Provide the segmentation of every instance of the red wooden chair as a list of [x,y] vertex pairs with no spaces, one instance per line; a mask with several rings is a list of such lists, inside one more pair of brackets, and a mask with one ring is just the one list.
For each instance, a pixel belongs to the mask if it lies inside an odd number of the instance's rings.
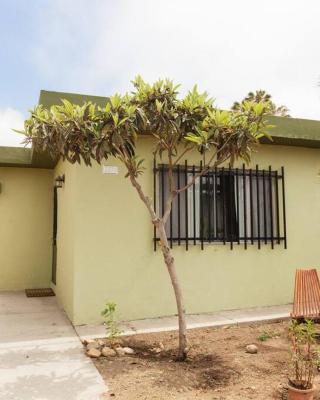
[[296,270],[293,309],[291,316],[294,319],[320,319],[320,284],[318,275],[316,269],[302,270],[298,269],[300,270]]

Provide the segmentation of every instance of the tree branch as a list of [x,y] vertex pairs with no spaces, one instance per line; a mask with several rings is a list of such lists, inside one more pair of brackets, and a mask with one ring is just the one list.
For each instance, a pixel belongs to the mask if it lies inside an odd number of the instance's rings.
[[171,212],[172,202],[173,201],[176,194],[176,190],[175,192],[170,192],[170,193],[166,202],[165,210],[163,215],[162,219],[165,225],[169,216]]
[[173,168],[172,155],[171,151],[168,151],[168,157],[169,163],[168,170],[169,188],[170,188],[168,197],[166,203],[163,216],[162,215],[163,223],[165,224],[171,212],[172,202],[175,196],[176,190],[173,174]]
[[221,160],[217,160],[212,167],[210,165],[218,154],[220,152],[221,152],[226,145],[229,141],[231,137],[230,135],[228,139],[225,143],[224,143],[222,147],[216,151],[210,159],[208,163],[200,173],[195,175],[189,183],[183,187],[178,189],[176,192],[176,194],[180,193],[186,190],[195,183],[195,181],[208,172],[212,169],[220,165],[227,160],[230,156],[228,155],[222,159]]
[[149,196],[145,195],[140,185],[134,176],[134,175],[129,172],[130,181],[138,193],[138,194],[140,198],[146,206],[148,210],[151,217],[153,223],[156,224],[160,219],[157,215],[153,207],[152,201],[151,200]]
[[181,159],[187,152],[192,150],[193,149],[192,145],[191,147],[188,148],[188,147],[184,150],[178,158],[174,161],[173,166],[176,166],[177,164]]
[[151,198],[144,193],[141,186],[137,180],[132,167],[130,164],[131,159],[123,160],[123,161],[127,169],[130,180],[133,186],[136,190],[137,191],[139,196],[142,201],[146,206],[148,210],[152,220],[152,223],[156,225],[160,219],[155,212]]
[[[165,209],[162,219],[163,219],[164,224],[166,223],[171,211],[173,201],[176,195],[186,190],[195,183],[196,180],[211,170],[210,165],[217,155],[221,152],[231,139],[232,135],[230,135],[226,142],[222,145],[220,149],[217,149],[210,159],[206,167],[198,174],[185,186],[183,188],[175,189],[174,185],[174,181],[170,182],[173,178],[173,166],[176,166],[177,159],[175,163],[172,163],[172,155],[169,151],[168,154],[169,164],[168,169],[168,173],[170,189],[170,192],[166,202]],[[216,162],[212,167],[213,168],[221,164],[231,156],[228,155],[223,159]],[[178,159],[180,159],[187,151],[185,150]]]

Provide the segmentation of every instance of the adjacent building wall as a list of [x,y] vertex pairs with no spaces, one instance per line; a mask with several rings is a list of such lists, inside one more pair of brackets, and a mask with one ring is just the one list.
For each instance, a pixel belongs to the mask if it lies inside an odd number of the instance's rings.
[[75,189],[77,184],[77,178],[75,173],[76,167],[68,163],[60,161],[56,167],[53,175],[52,186],[54,185],[54,180],[57,176],[65,174],[65,184],[57,190],[58,205],[57,238],[57,261],[56,284],[51,283],[58,299],[64,308],[71,320],[73,319],[74,307],[74,258],[75,236],[75,228],[74,211],[76,202],[77,202]]
[[0,182],[1,186],[0,197],[0,290],[21,290],[29,288],[49,287],[51,274],[51,247],[52,225],[52,171],[43,169],[0,167]]
[[[105,301],[117,302],[120,317],[126,320],[176,314],[175,302],[170,282],[160,251],[153,252],[153,230],[147,211],[128,181],[124,177],[124,168],[115,159],[109,159],[106,165],[120,165],[120,175],[102,174],[102,167],[96,164],[92,168],[76,166],[76,186],[66,178],[65,188],[71,185],[75,191],[72,211],[75,220],[74,231],[74,275],[73,320],[76,324],[98,322]],[[229,245],[217,244],[206,245],[202,252],[199,246],[190,246],[188,253],[183,246],[174,248],[174,254],[184,293],[187,313],[195,313],[288,303],[292,300],[295,268],[319,266],[320,208],[320,150],[270,145],[263,145],[253,159],[253,166],[258,162],[260,167],[277,169],[284,165],[286,178],[287,229],[288,249],[284,249],[282,243],[272,251],[269,244],[260,250],[254,245],[245,250],[243,246],[236,246],[232,252]],[[139,152],[146,160],[147,170],[140,180],[149,194],[153,196],[152,157],[152,144],[150,139],[145,139],[140,145]]]

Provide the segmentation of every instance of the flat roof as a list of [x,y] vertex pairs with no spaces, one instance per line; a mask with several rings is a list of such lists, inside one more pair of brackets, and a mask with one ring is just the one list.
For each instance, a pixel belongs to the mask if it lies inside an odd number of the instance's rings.
[[[270,124],[276,126],[270,131],[273,141],[271,142],[265,138],[261,139],[263,144],[270,144],[316,148],[320,148],[320,121],[297,118],[280,117],[272,116],[267,117]],[[0,166],[39,168],[53,169],[58,160],[52,158],[49,154],[37,152],[30,148],[16,147],[0,147]],[[108,97],[54,91],[40,90],[39,103],[48,108],[54,105],[62,104],[62,99],[66,99],[75,104],[81,105],[85,102],[91,102],[104,107],[108,101]]]
[[0,146],[0,167],[13,167],[36,168],[53,169],[58,161],[56,160],[46,153],[42,152],[42,153],[34,151],[34,149],[25,147],[16,147]]
[[267,116],[268,121],[275,126],[270,132],[274,142],[265,139],[261,141],[264,143],[286,145],[316,148],[320,148],[320,121],[306,119],[270,116]]
[[43,105],[45,108],[49,108],[53,105],[57,105],[62,104],[62,99],[65,99],[69,101],[74,104],[82,105],[85,102],[91,102],[97,105],[102,107],[106,105],[108,101],[108,97],[88,95],[82,94],[62,92],[51,91],[41,90],[39,98],[39,104]]
[[[53,169],[57,163],[57,159],[53,159],[49,154],[42,152],[36,152],[33,148],[0,146],[0,167],[11,167],[38,168]],[[92,102],[100,106],[105,106],[108,101],[108,97],[86,95],[82,94],[71,93],[51,91],[41,90],[39,98],[39,104],[42,104],[45,108],[49,108],[53,105],[57,105],[62,104],[62,99],[66,99],[75,104],[81,105],[85,102]]]

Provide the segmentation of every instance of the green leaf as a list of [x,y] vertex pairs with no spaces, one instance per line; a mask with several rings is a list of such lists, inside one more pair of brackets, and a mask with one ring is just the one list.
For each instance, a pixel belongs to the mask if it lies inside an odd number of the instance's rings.
[[111,110],[111,104],[108,102],[105,107],[104,109],[105,113],[109,114]]
[[120,121],[118,124],[118,126],[120,126],[124,123],[129,119],[129,117],[125,117],[121,120]]
[[110,101],[113,109],[118,109],[121,103],[121,97],[120,95],[116,93],[116,94],[110,97]]
[[119,120],[119,116],[118,113],[114,113],[113,112],[112,117],[114,124],[114,126],[117,127],[118,125]]
[[19,130],[11,128],[11,130],[19,134],[25,135],[26,134],[25,130]]
[[67,114],[69,114],[71,116],[73,113],[74,108],[72,104],[72,103],[65,99],[63,99],[61,100],[64,106],[64,108]]
[[200,145],[202,143],[202,139],[199,137],[192,134],[193,135],[189,135],[185,136],[185,139],[191,142],[193,142]]
[[157,111],[160,113],[163,106],[163,102],[162,104],[157,98],[155,101]]

